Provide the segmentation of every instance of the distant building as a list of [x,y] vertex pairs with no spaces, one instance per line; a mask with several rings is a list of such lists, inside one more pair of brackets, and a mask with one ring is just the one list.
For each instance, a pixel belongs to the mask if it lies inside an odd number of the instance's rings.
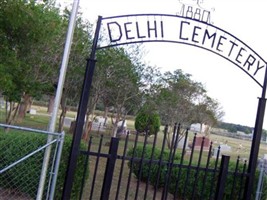
[[246,133],[241,131],[237,131],[236,135],[242,137],[243,138],[252,139],[253,135],[253,133],[247,134]]

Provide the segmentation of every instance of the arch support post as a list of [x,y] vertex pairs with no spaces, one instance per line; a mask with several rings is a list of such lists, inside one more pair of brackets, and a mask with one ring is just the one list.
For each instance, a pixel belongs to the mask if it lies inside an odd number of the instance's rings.
[[87,109],[87,106],[90,94],[90,90],[92,83],[95,66],[96,61],[95,58],[96,51],[97,47],[97,41],[98,41],[101,24],[102,19],[101,15],[100,17],[99,15],[93,42],[91,54],[89,59],[87,59],[86,71],[85,72],[82,90],[78,111],[73,137],[72,141],[71,150],[69,157],[66,173],[62,196],[62,200],[69,200],[71,197],[71,193],[74,179],[74,175],[76,170],[77,161],[80,149],[80,145],[83,132],[84,122],[85,117]]
[[260,144],[263,126],[264,117],[266,104],[266,100],[265,96],[266,94],[267,74],[267,66],[266,66],[264,83],[262,89],[262,94],[261,98],[259,98],[256,118],[252,141],[250,154],[248,168],[247,172],[248,174],[246,181],[244,193],[244,199],[249,200],[251,199],[254,188],[255,176],[257,166],[259,149],[260,148]]

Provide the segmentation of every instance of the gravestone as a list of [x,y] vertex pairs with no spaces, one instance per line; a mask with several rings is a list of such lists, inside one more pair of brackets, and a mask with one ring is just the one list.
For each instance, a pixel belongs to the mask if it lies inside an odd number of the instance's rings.
[[[221,158],[221,155],[224,153],[231,152],[231,146],[230,146],[226,144],[222,144],[219,146],[220,148],[219,158]],[[218,153],[219,148],[217,147],[213,149],[213,157],[216,158]]]
[[[203,139],[203,137],[196,137],[195,140],[194,149],[196,150],[200,150],[201,148],[202,143]],[[203,149],[204,151],[208,151],[210,146],[211,140],[208,138],[204,137]],[[192,146],[193,144],[193,143],[189,146],[194,147]]]
[[32,115],[36,115],[37,113],[38,112],[34,109],[30,109],[29,113]]

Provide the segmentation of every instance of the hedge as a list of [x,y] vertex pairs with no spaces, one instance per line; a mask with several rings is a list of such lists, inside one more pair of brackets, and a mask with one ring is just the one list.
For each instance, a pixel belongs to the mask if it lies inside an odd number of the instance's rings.
[[[213,173],[207,172],[205,184],[204,186],[203,181],[205,174],[205,170],[199,170],[196,178],[196,170],[185,167],[181,168],[177,167],[173,167],[170,174],[168,192],[172,194],[176,193],[177,196],[180,197],[184,195],[186,199],[192,199],[193,191],[195,191],[194,195],[194,199],[210,199],[210,188],[213,187],[213,196],[217,186],[213,183],[216,183],[218,176]],[[155,186],[156,184],[158,188],[164,187],[166,180],[167,168],[167,164],[162,164],[159,169],[159,164],[146,162],[147,160],[151,159],[152,151],[152,145],[147,145],[143,152],[143,146],[137,146],[135,150],[132,148],[128,151],[127,155],[136,158],[141,158],[144,154],[143,161],[141,166],[141,170],[139,170],[141,162],[133,162],[129,161],[128,165],[136,177],[145,182],[149,179],[149,183]],[[228,175],[224,194],[224,199],[230,199],[234,180],[234,175]],[[240,188],[243,195],[243,190],[245,182],[245,176],[242,182],[240,180],[240,175],[235,182],[235,186],[233,194],[232,199],[237,199],[239,194]],[[261,199],[266,199],[267,195],[267,180],[265,177],[264,181]],[[155,147],[154,153],[153,160],[159,160],[160,158],[161,150]],[[162,161],[166,163],[169,158],[169,151],[165,150],[162,155]],[[234,172],[237,163],[230,161],[228,170],[229,169],[230,172]],[[254,186],[254,193],[256,192],[257,185],[259,173],[257,170],[256,174],[256,178]],[[180,164],[180,155],[176,155],[174,159],[174,163]],[[215,164],[215,160],[211,160],[209,168],[214,168]],[[243,165],[240,164],[238,171],[242,172]],[[183,165],[188,165],[188,161],[184,160]],[[197,163],[192,163],[192,166],[197,166]],[[160,172],[160,176],[158,178],[158,169]],[[184,187],[186,186],[185,195],[184,192]],[[178,181],[177,179],[178,175],[180,177]],[[252,197],[255,198],[255,193]]]
[[156,112],[147,111],[147,108],[145,107],[139,111],[135,119],[135,129],[140,133],[145,133],[151,135],[155,135],[160,129],[161,121],[160,123],[160,118],[159,114],[155,113]]
[[[44,150],[41,151],[21,163],[6,171],[2,174],[0,174],[0,187],[6,189],[18,191],[24,194],[26,194],[34,198],[36,197],[43,160]],[[0,169],[3,169],[7,163],[12,163],[17,160],[21,158],[42,146],[46,144],[47,136],[42,134],[30,133],[19,131],[11,130],[7,133],[0,129]],[[67,134],[65,137],[58,175],[57,183],[55,193],[55,199],[61,199],[67,166],[71,146],[72,136]],[[85,158],[84,156],[79,156],[78,159],[77,168],[75,176],[75,180],[73,185],[72,198],[77,199],[81,185],[82,181]],[[85,150],[86,146],[82,141],[81,148]],[[53,154],[51,154],[51,161],[53,158]],[[55,147],[55,144],[53,144],[53,148]],[[54,151],[52,148],[52,153]]]

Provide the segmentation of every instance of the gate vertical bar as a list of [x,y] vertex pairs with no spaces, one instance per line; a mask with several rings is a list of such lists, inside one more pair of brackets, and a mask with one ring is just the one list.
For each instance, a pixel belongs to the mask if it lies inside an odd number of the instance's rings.
[[59,143],[57,148],[56,153],[55,165],[53,170],[53,174],[54,174],[51,181],[51,185],[50,189],[49,200],[53,200],[54,198],[55,191],[56,187],[57,178],[58,176],[58,172],[60,164],[60,161],[62,153],[63,146],[65,134],[64,130],[60,135],[58,139],[58,143]]
[[215,197],[216,200],[222,200],[223,198],[223,197],[225,186],[226,181],[227,177],[228,168],[230,156],[228,156],[222,155],[222,159],[220,169],[217,185],[217,187]]
[[87,61],[86,69],[84,79],[81,97],[80,99],[77,117],[74,133],[72,142],[71,151],[69,157],[64,186],[63,190],[62,199],[66,200],[70,199],[74,177],[75,169],[76,171],[77,160],[79,152],[79,148],[83,131],[84,121],[86,113],[88,101],[89,100],[90,90],[92,83],[93,76],[96,62],[95,57],[99,35],[102,19],[101,15],[100,17],[99,15],[97,24],[93,42],[90,57]]
[[249,175],[247,178],[245,188],[244,199],[249,200],[251,199],[251,195],[253,191],[253,188],[256,170],[258,157],[260,143],[264,118],[266,104],[266,100],[265,95],[266,95],[267,75],[267,66],[264,67],[266,67],[265,72],[265,76],[263,85],[262,90],[262,95],[259,99],[257,111],[255,126],[253,134],[253,138],[251,148],[249,160],[248,169],[247,171]]
[[109,152],[109,156],[106,167],[104,178],[103,185],[101,193],[101,200],[105,200],[109,199],[109,195],[112,181],[114,169],[116,161],[117,153],[119,142],[119,138],[112,137],[111,140]]

